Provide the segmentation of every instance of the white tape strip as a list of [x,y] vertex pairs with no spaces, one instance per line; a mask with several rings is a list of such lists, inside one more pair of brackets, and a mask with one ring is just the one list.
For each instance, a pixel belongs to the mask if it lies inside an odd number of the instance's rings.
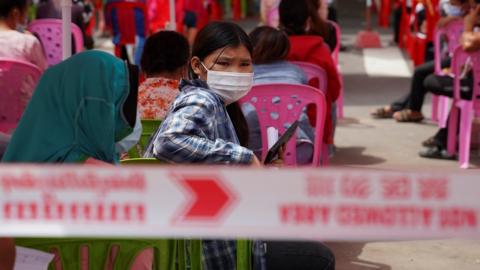
[[124,167],[56,166],[0,166],[0,236],[27,236],[58,237],[62,236],[141,237],[241,237],[287,239],[356,240],[413,239],[425,238],[480,237],[480,204],[478,198],[480,187],[479,175],[432,173],[404,173],[302,169],[280,170],[222,167]]

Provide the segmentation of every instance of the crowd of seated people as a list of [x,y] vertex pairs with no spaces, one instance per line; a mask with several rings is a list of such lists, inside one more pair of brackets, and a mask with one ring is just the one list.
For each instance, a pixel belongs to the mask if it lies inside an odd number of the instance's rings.
[[[405,96],[389,105],[379,108],[372,112],[372,116],[376,118],[393,118],[399,122],[421,122],[425,118],[422,112],[422,107],[424,103],[426,95],[429,93],[440,96],[453,97],[453,77],[447,74],[451,72],[450,66],[452,62],[451,54],[441,60],[441,67],[447,75],[435,74],[435,67],[434,60],[427,55],[425,63],[416,67],[411,82],[410,92]],[[441,0],[438,7],[441,17],[437,23],[437,28],[443,28],[449,26],[449,24],[463,20],[464,26],[464,31],[462,35],[459,39],[459,43],[465,51],[475,51],[480,49],[477,43],[477,35],[473,30],[478,24],[478,6],[475,1],[463,0]],[[441,129],[433,136],[427,139],[422,142],[423,149],[419,152],[420,156],[425,158],[446,159],[454,159],[457,157],[447,152],[448,122],[447,127]],[[460,79],[461,89],[461,98],[471,100],[472,98],[473,74],[470,67],[466,66],[463,73],[465,75]]]
[[[240,107],[239,100],[249,92],[253,84],[280,82],[294,84],[308,84],[306,76],[301,69],[288,61],[307,61],[326,70],[328,89],[324,89],[329,110],[327,118],[331,119],[331,107],[338,96],[340,88],[336,64],[333,62],[329,45],[323,41],[322,35],[329,36],[328,32],[315,32],[308,19],[319,14],[310,12],[307,0],[283,0],[280,6],[281,30],[262,26],[248,35],[235,23],[217,22],[207,24],[196,36],[190,49],[188,39],[176,32],[160,31],[147,38],[141,60],[141,71],[145,80],[140,83],[135,67],[109,54],[98,51],[88,51],[77,54],[45,71],[16,129],[10,138],[2,159],[2,163],[87,163],[91,160],[118,166],[122,153],[134,145],[138,137],[131,138],[140,124],[139,116],[143,119],[155,119],[163,121],[145,152],[145,157],[152,157],[172,164],[218,164],[263,167],[262,163],[255,153],[258,149],[251,140],[259,136],[258,121],[251,121],[251,115]],[[254,269],[289,269],[303,265],[301,269],[334,269],[335,261],[332,252],[323,244],[316,242],[268,242],[255,239],[253,246]],[[236,241],[203,240],[204,269],[235,269]],[[299,147],[299,163],[308,163],[312,158],[311,144],[313,133],[307,112],[302,115],[304,125],[297,139]],[[30,41],[32,48],[24,51],[30,53],[37,51],[34,58],[26,54],[18,56],[37,65],[43,70],[47,68],[40,43],[31,35],[14,32]],[[15,31],[17,24],[23,23],[26,4],[13,6],[1,17],[9,31]],[[0,239],[0,247],[7,254],[13,254],[11,239]],[[327,120],[329,133],[324,137],[324,142],[333,143],[332,123]],[[299,3],[301,7],[293,10],[289,7]],[[304,250],[307,258],[295,250]],[[18,3],[23,0],[0,0]],[[275,164],[281,166],[282,155]],[[14,54],[6,50],[8,57]]]

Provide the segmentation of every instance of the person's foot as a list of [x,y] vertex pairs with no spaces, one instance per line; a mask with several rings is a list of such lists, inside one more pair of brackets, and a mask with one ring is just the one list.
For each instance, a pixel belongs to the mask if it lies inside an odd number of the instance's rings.
[[393,114],[393,118],[398,122],[421,122],[424,118],[423,114],[421,112],[415,111],[408,109],[404,109]]
[[451,160],[455,160],[456,159],[455,155],[453,155],[449,154],[447,150],[445,148],[437,146],[433,146],[435,147],[428,147],[424,149],[419,152],[419,156],[424,158],[435,159]]
[[375,118],[382,119],[388,118],[392,118],[392,117],[394,113],[391,107],[389,106],[383,106],[385,107],[378,108],[371,112],[371,116]]
[[442,147],[442,144],[435,139],[435,136],[433,136],[431,137],[426,140],[422,142],[422,146],[429,148],[432,147]]

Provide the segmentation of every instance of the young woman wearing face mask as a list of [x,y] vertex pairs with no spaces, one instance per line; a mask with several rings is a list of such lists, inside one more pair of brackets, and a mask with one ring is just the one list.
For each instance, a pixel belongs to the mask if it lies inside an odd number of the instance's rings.
[[165,119],[151,144],[147,149],[147,156],[152,156],[164,161],[172,163],[232,164],[241,164],[246,165],[259,163],[252,151],[240,145],[234,126],[227,111],[226,106],[234,103],[249,92],[253,83],[252,46],[250,40],[244,31],[235,24],[223,22],[215,22],[209,24],[199,32],[193,45],[191,62],[190,66],[193,79],[189,81],[183,81],[180,86],[180,94],[173,103]]
[[[154,137],[146,152],[146,157],[154,157],[160,160],[171,163],[194,164],[232,164],[261,166],[252,151],[242,146],[237,132],[248,133],[248,129],[243,130],[232,123],[231,116],[242,117],[241,112],[235,103],[250,91],[253,82],[252,45],[248,36],[240,27],[232,23],[224,22],[214,22],[205,26],[198,34],[193,45],[191,65],[190,63],[192,80],[182,82],[180,86],[180,93],[172,105],[164,121]],[[232,240],[203,240],[204,269],[236,269],[236,242]],[[259,266],[255,269],[261,269],[262,260],[261,243],[256,242],[255,247],[255,261]]]
[[27,20],[27,0],[0,0],[0,57],[21,60],[34,64],[42,71],[46,69],[48,65],[46,61],[43,49],[38,39],[37,39],[31,34],[19,32],[26,28]]

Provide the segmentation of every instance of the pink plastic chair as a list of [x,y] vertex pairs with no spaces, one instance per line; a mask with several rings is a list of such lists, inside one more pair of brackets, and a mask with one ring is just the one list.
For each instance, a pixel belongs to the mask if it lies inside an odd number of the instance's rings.
[[40,69],[36,66],[30,63],[18,60],[0,58],[0,123],[0,131],[9,134],[13,132],[21,117],[26,105],[30,99],[37,82],[40,77],[41,73]]
[[[322,156],[323,140],[326,112],[326,103],[324,94],[317,89],[309,86],[289,84],[269,84],[265,85],[257,85],[253,87],[249,94],[240,100],[240,104],[249,103],[255,107],[258,117],[261,131],[262,143],[262,160],[266,158],[268,145],[267,140],[267,127],[276,127],[281,134],[288,128],[285,123],[292,123],[299,119],[305,107],[310,104],[314,104],[317,107],[316,114],[315,137],[314,142],[314,152],[312,166],[319,166],[322,160],[328,160],[328,154],[324,159]],[[287,144],[284,161],[286,166],[296,166],[296,140],[292,139]],[[280,98],[280,102],[273,102],[273,100]]]
[[341,89],[340,94],[336,102],[337,108],[337,116],[340,120],[344,118],[344,93],[343,80],[343,76],[341,75],[339,61],[339,55],[341,44],[341,29],[338,24],[332,21],[329,21],[334,27],[335,28],[337,44],[332,53],[332,56],[335,64],[336,64],[339,76],[339,80],[341,83]]
[[[38,19],[29,24],[28,30],[38,36],[44,48],[44,50],[49,66],[55,65],[62,61],[62,20],[58,19]],[[72,22],[72,30],[71,30],[74,40],[75,49],[74,50],[75,53],[81,52],[83,49],[83,36],[80,28]]]
[[[445,74],[441,67],[442,57],[445,54],[442,54],[442,38],[446,37],[447,41],[447,51],[448,55],[452,55],[454,51],[459,45],[459,41],[461,36],[463,32],[463,20],[459,19],[451,22],[447,25],[441,28],[437,28],[435,32],[434,41],[434,52],[435,74],[441,76],[448,76],[451,74]],[[449,111],[448,109],[449,105],[449,97],[433,95],[432,104],[432,113],[431,117],[433,121],[438,121],[438,125],[442,128],[446,127],[447,120]]]
[[310,82],[313,80],[318,80],[318,88],[325,94],[327,90],[327,75],[325,70],[321,67],[320,66],[305,62],[295,61],[290,62],[300,67],[303,71],[307,77],[307,81]]
[[[480,117],[480,102],[479,98],[480,92],[480,52],[472,53],[465,53],[460,46],[454,52],[452,63],[452,71],[455,76],[454,79],[454,93],[452,109],[450,113],[448,136],[448,144],[447,149],[450,154],[456,154],[457,138],[458,136],[459,162],[461,168],[466,169],[469,167],[472,122],[475,116]],[[460,75],[462,72],[462,68],[469,57],[472,61],[474,77],[474,83],[472,100],[461,99],[460,90]],[[460,131],[457,137],[458,123],[458,119],[460,119]]]

